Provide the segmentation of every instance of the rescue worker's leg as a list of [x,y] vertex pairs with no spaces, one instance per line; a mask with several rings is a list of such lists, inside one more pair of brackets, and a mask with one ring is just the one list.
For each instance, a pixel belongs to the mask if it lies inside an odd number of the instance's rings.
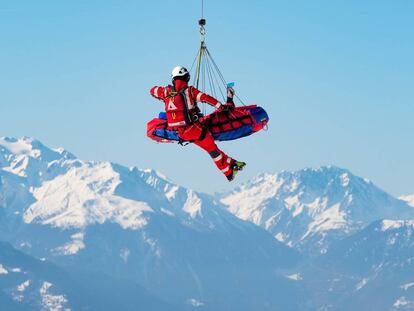
[[208,152],[217,167],[226,177],[231,175],[233,173],[232,166],[234,160],[228,156],[222,151],[218,148],[214,140],[214,139],[209,131],[207,131],[204,138],[196,141],[193,143]]
[[207,129],[203,128],[200,124],[194,124],[184,128],[180,128],[178,131],[179,135],[183,140],[192,141],[198,146],[208,152],[211,157],[218,168],[229,180],[234,179],[233,168],[236,161],[228,156],[218,148],[211,133]]

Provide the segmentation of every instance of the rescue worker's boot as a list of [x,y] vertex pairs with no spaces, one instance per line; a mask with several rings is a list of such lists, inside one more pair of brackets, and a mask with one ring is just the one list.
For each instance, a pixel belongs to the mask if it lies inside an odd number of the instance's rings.
[[234,160],[234,161],[231,165],[231,173],[225,177],[230,181],[234,180],[234,179],[238,172],[243,170],[243,169],[246,165],[246,163],[244,162]]

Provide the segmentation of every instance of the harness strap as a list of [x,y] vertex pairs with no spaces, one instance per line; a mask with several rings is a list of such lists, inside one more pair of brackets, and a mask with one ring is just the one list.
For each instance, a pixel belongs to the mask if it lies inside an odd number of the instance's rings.
[[186,121],[187,124],[192,124],[194,121],[192,116],[190,112],[188,107],[189,107],[186,97],[184,93],[189,87],[187,86],[181,90],[180,91],[176,91],[174,85],[170,85],[171,89],[170,94],[167,95],[166,98],[173,98],[176,96],[180,96],[183,102],[184,106],[184,110],[185,114],[184,114]]

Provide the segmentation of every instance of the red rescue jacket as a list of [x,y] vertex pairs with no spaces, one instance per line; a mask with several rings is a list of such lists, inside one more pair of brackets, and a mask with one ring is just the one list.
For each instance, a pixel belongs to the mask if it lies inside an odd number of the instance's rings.
[[169,85],[165,87],[154,86],[150,91],[151,95],[156,98],[164,101],[167,118],[168,126],[173,128],[184,127],[194,122],[194,116],[201,112],[197,105],[198,102],[205,102],[218,109],[222,104],[214,98],[200,91],[196,88],[192,86],[188,86],[187,82],[180,80],[176,80],[173,86]]

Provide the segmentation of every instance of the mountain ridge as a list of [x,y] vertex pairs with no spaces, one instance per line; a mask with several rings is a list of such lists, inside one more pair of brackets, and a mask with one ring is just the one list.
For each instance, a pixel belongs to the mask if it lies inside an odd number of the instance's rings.
[[307,168],[296,171],[284,171],[272,174],[265,173],[227,193],[221,195],[221,202],[229,207],[230,211],[240,218],[254,223],[261,226],[267,230],[277,239],[289,246],[299,249],[306,249],[308,244],[312,247],[319,245],[319,252],[325,252],[332,240],[337,240],[357,231],[374,221],[382,218],[399,219],[406,219],[414,217],[413,211],[406,203],[391,196],[368,180],[354,175],[348,170],[332,166],[323,166],[315,169]]

